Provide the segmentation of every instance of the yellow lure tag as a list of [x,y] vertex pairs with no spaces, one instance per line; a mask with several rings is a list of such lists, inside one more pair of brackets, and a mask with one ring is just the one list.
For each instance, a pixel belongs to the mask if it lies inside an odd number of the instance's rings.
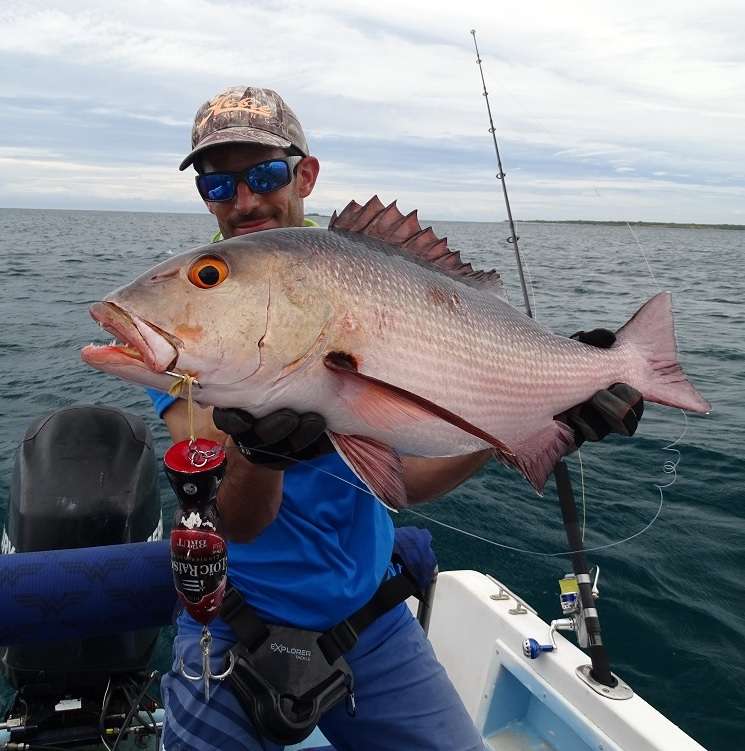
[[560,588],[560,593],[563,595],[568,594],[579,593],[578,583],[575,577],[570,577],[568,578],[563,578],[559,580]]
[[169,388],[167,393],[172,396],[177,397],[181,395],[183,388],[185,377],[182,376],[173,383]]

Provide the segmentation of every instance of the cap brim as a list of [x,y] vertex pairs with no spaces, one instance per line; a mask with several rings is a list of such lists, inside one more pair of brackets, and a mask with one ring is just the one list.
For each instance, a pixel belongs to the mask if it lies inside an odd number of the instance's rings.
[[192,164],[196,156],[208,148],[217,145],[231,143],[249,143],[286,149],[293,145],[290,141],[267,131],[249,127],[230,127],[215,131],[201,141],[187,156],[178,167],[182,171]]

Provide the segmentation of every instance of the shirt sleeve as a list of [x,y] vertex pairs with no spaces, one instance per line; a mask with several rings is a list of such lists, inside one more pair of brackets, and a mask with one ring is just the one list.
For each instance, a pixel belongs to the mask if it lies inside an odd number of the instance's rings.
[[158,417],[162,418],[163,414],[178,398],[169,394],[157,390],[153,388],[146,388],[146,392],[152,401],[155,410]]

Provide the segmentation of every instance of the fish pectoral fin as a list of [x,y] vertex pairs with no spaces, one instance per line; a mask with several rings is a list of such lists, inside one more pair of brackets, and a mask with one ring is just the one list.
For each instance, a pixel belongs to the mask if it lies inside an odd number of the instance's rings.
[[[555,465],[561,458],[575,449],[574,432],[569,426],[560,421],[553,420],[546,427],[526,439],[515,448],[518,456],[518,468],[541,497],[546,481],[552,472]],[[495,458],[502,461],[501,457],[495,454]]]
[[388,508],[395,511],[408,505],[406,492],[403,480],[403,467],[400,457],[391,447],[367,437],[334,433],[327,430],[329,438],[341,457],[354,473],[367,485],[377,498]]
[[426,401],[402,389],[361,373],[356,368],[353,357],[334,352],[326,356],[324,363],[337,379],[339,397],[354,414],[372,428],[390,430],[415,422],[424,422],[439,419],[428,406]]
[[502,462],[523,471],[518,459],[512,449],[495,437],[456,414],[414,393],[359,372],[354,356],[339,352],[331,352],[324,357],[324,365],[339,378],[339,396],[358,417],[373,428],[392,429],[414,422],[441,420],[451,424],[491,445],[497,458]]

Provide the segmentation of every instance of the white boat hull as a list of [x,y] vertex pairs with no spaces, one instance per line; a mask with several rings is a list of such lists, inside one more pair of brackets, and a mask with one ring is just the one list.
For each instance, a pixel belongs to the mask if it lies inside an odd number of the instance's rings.
[[560,634],[556,637],[558,648],[531,661],[522,654],[522,640],[531,637],[542,643],[548,640],[549,626],[529,609],[524,614],[511,614],[517,599],[495,600],[501,586],[492,579],[476,571],[453,571],[439,574],[429,630],[429,637],[437,654],[490,748],[502,751],[704,751],[701,746],[636,694],[625,700],[615,700],[597,693],[578,676],[577,667],[589,664],[588,656]]

